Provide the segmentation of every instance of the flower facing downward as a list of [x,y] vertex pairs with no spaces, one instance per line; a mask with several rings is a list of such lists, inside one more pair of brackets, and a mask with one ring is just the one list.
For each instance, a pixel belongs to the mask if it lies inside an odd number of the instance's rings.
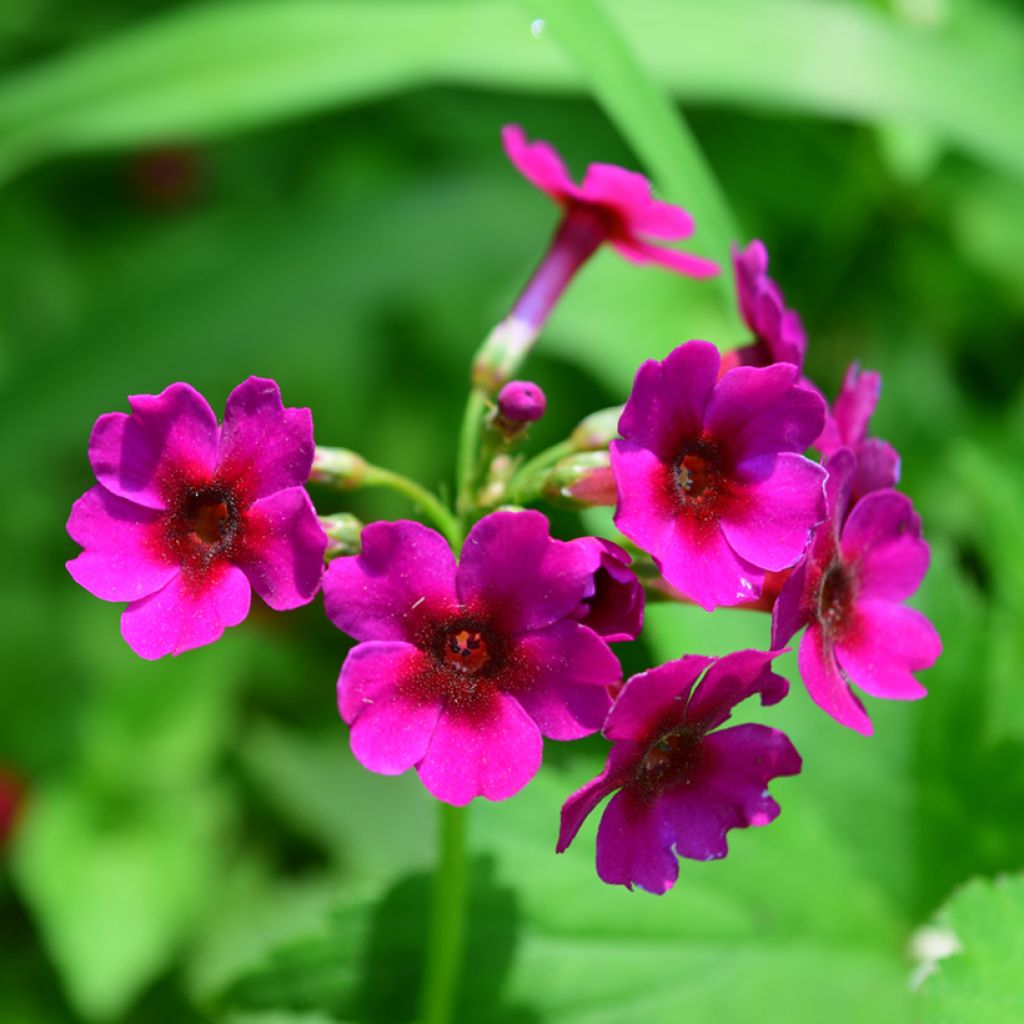
[[631,557],[621,547],[606,539],[594,537],[582,537],[572,543],[585,548],[592,561],[594,576],[594,592],[583,601],[577,614],[581,622],[592,629],[607,642],[618,642],[636,639],[642,628],[645,598],[643,586],[630,567]]
[[764,243],[754,239],[744,251],[733,248],[732,255],[740,312],[748,328],[752,331],[755,341],[751,344],[727,353],[723,360],[723,371],[736,365],[765,366],[780,362],[792,363],[802,370],[806,348],[806,337],[799,314],[786,307],[780,289],[767,274],[768,256]]
[[868,436],[868,425],[879,398],[882,384],[881,375],[872,371],[861,371],[856,363],[848,368],[841,390],[826,418],[825,426],[814,446],[828,458],[842,447],[850,448],[856,458],[856,469],[853,480],[851,502],[872,491],[893,487],[899,482],[900,462],[898,454],[886,441]]
[[921,538],[920,521],[907,497],[890,489],[871,492],[849,507],[856,466],[852,451],[842,448],[828,460],[828,519],[817,529],[811,549],[783,587],[773,611],[773,645],[787,642],[803,625],[808,625],[798,651],[799,670],[812,699],[840,723],[869,736],[873,725],[849,685],[853,683],[877,698],[910,700],[925,696],[926,690],[912,675],[932,665],[941,652],[941,639],[923,614],[902,604],[918,587],[929,565],[929,548]]
[[623,534],[650,553],[667,581],[706,610],[723,605],[735,605],[758,597],[767,571],[778,571],[793,565],[805,551],[812,528],[824,518],[823,469],[800,454],[820,432],[824,417],[824,403],[819,396],[797,384],[797,366],[783,362],[763,368],[738,367],[719,377],[719,354],[712,344],[693,340],[673,351],[663,362],[649,361],[641,366],[618,426],[624,439],[611,443],[612,464],[620,497],[614,522]]
[[571,796],[563,806],[557,851],[564,852],[591,811],[608,795],[618,791],[605,809],[597,834],[597,872],[602,881],[663,893],[673,886],[678,876],[677,855],[698,860],[718,859],[727,854],[726,832],[731,828],[767,825],[780,810],[765,788],[771,779],[800,772],[801,758],[783,732],[753,723],[717,730],[730,717],[733,706],[758,693],[763,705],[775,704],[785,696],[789,684],[769,669],[774,654],[745,649],[717,660],[690,655],[630,678],[618,696],[602,732],[613,743],[604,771]]
[[550,539],[546,517],[535,511],[498,511],[483,518],[469,531],[459,564],[441,535],[416,522],[373,523],[364,530],[362,555],[333,560],[324,579],[325,608],[332,622],[360,642],[347,655],[338,680],[338,707],[350,727],[353,753],[368,770],[395,775],[415,766],[425,787],[440,800],[461,806],[477,796],[499,801],[513,795],[532,778],[541,763],[542,737],[569,740],[593,733],[601,726],[610,703],[607,688],[621,677],[618,661],[598,634],[578,620],[579,606],[594,593],[595,560],[584,546]]
[[101,600],[130,602],[122,616],[122,635],[137,654],[151,659],[192,649],[218,639],[226,627],[240,623],[248,613],[252,588],[276,611],[307,604],[319,589],[326,539],[303,485],[308,477],[314,453],[310,410],[283,407],[276,382],[251,376],[229,395],[222,427],[205,399],[187,383],[175,383],[159,394],[130,397],[131,413],[108,413],[96,420],[88,452],[98,483],[75,503],[66,528],[85,551],[66,564],[74,579]]

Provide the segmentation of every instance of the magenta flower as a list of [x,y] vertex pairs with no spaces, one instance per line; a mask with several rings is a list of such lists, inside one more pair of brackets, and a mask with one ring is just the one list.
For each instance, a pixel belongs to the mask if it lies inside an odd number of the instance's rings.
[[823,469],[800,454],[821,431],[825,405],[819,396],[797,384],[797,366],[783,362],[765,368],[738,367],[719,377],[719,354],[712,344],[693,340],[673,351],[663,362],[649,361],[641,366],[618,425],[623,439],[611,444],[612,465],[620,495],[615,521],[621,532],[650,554],[669,583],[707,610],[757,599],[767,571],[779,571],[795,564],[806,549],[812,528],[824,518]]
[[874,697],[909,701],[926,695],[926,690],[912,675],[932,665],[941,652],[941,641],[933,626],[921,613],[902,604],[918,587],[929,565],[929,548],[921,538],[920,521],[907,497],[890,489],[874,491],[850,506],[856,459],[848,449],[840,449],[828,461],[828,519],[817,529],[811,549],[783,587],[773,611],[772,643],[777,646],[788,641],[802,626],[808,625],[798,651],[799,670],[812,699],[841,724],[870,736],[872,724],[849,684],[853,683]]
[[509,159],[525,179],[552,198],[564,213],[545,257],[518,298],[510,314],[494,329],[474,367],[474,382],[493,391],[507,380],[533,343],[558,300],[579,269],[603,243],[608,243],[623,257],[636,264],[656,264],[697,279],[714,275],[720,270],[715,262],[654,243],[650,239],[673,240],[687,238],[693,231],[693,219],[684,209],[653,198],[647,178],[617,166],[599,163],[589,165],[581,186],[572,181],[558,153],[547,142],[528,142],[520,126],[508,125],[502,129],[502,140]]
[[738,365],[745,365],[762,367],[781,362],[792,363],[802,370],[806,348],[806,337],[799,314],[785,306],[782,294],[775,282],[767,275],[768,255],[764,244],[759,240],[753,240],[745,250],[732,249],[732,258],[741,315],[754,336],[754,343],[727,353],[723,359],[723,371]]
[[604,882],[661,894],[673,886],[678,876],[678,856],[699,860],[722,859],[728,852],[726,833],[731,828],[768,825],[780,812],[765,787],[772,778],[800,773],[802,760],[784,733],[758,724],[746,724],[713,731],[729,719],[733,706],[758,693],[763,705],[775,704],[785,696],[789,684],[769,669],[776,652],[745,650],[717,659],[690,655],[630,678],[618,696],[602,732],[613,743],[604,771],[572,795],[563,806],[557,852],[564,852],[591,811],[609,794],[618,791],[605,809],[597,832],[597,873]]
[[547,402],[543,389],[531,381],[511,381],[503,386],[497,397],[497,415],[509,424],[517,426],[537,421],[545,414]]
[[609,643],[636,639],[642,628],[645,599],[643,587],[630,567],[631,557],[620,547],[607,539],[592,537],[584,537],[571,542],[587,550],[594,575],[594,592],[583,601],[577,612],[578,619]]
[[66,564],[74,580],[104,601],[129,601],[121,620],[122,635],[135,652],[148,660],[209,644],[248,615],[252,588],[276,611],[307,604],[319,589],[326,539],[303,485],[309,474],[314,451],[310,410],[283,407],[276,382],[252,376],[230,393],[222,428],[205,399],[187,383],[174,383],[160,394],[131,396],[131,414],[109,413],[98,418],[90,438],[89,457],[98,483],[75,503],[67,525],[68,533],[85,551]]
[[842,447],[851,449],[856,459],[856,469],[852,486],[851,502],[872,491],[893,487],[899,482],[900,462],[898,454],[888,443],[880,439],[868,437],[868,426],[881,392],[881,375],[872,371],[862,371],[855,362],[848,369],[841,389],[832,409],[827,413],[824,429],[814,446],[828,458]]
[[347,655],[337,682],[340,716],[351,726],[351,745],[356,758],[368,769],[390,776],[415,766],[425,787],[441,801],[462,806],[478,795],[498,801],[517,793],[535,774],[541,762],[542,737],[571,740],[597,731],[611,702],[606,689],[621,677],[618,661],[596,633],[575,619],[580,605],[594,590],[594,561],[585,546],[550,539],[546,517],[535,511],[498,511],[483,518],[469,531],[458,566],[448,544],[434,531],[416,522],[374,523],[364,529],[362,555],[333,560],[324,578],[325,609],[332,622],[360,642]]

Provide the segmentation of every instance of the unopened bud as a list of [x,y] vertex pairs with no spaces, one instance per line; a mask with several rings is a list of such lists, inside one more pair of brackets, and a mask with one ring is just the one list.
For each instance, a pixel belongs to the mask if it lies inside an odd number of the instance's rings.
[[615,406],[592,413],[581,421],[570,436],[570,443],[578,452],[606,450],[608,445],[619,436],[618,422],[623,410],[623,406]]
[[363,483],[367,468],[367,463],[362,457],[347,449],[316,447],[310,480],[314,482],[326,484],[345,490],[359,488]]
[[502,387],[497,397],[498,415],[509,424],[525,424],[540,420],[546,409],[546,397],[541,388],[533,382],[525,381],[511,381]]
[[341,556],[361,554],[361,533],[364,525],[358,518],[348,513],[338,513],[319,517],[320,524],[330,541],[324,559],[328,561]]
[[608,451],[589,451],[569,456],[555,465],[544,480],[543,495],[552,502],[575,508],[616,505],[618,496],[615,480],[611,467]]

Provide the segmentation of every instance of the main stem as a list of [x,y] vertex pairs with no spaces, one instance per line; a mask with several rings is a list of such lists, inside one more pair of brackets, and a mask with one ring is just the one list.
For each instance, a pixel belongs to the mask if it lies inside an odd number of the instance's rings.
[[459,974],[464,946],[468,880],[466,850],[467,809],[438,802],[438,827],[439,861],[435,872],[425,975],[420,1016],[422,1024],[451,1024],[458,991]]

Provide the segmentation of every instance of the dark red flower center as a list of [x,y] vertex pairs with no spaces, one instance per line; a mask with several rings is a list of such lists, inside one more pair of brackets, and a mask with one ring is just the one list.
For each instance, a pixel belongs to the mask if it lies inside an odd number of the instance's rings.
[[641,796],[653,797],[668,787],[685,782],[691,778],[700,761],[703,731],[690,725],[663,735],[651,744],[635,768],[632,788]]
[[818,603],[818,619],[829,633],[833,633],[840,629],[843,624],[850,621],[855,593],[854,580],[847,566],[837,559],[823,575],[820,585]]
[[198,569],[206,568],[218,556],[229,556],[242,531],[242,520],[237,497],[232,488],[216,483],[198,486],[187,486],[181,489],[173,502],[167,522],[168,539],[173,549],[187,568]]
[[445,664],[459,673],[470,675],[477,675],[491,659],[488,642],[480,632],[463,628],[455,632],[448,634],[442,656]]
[[727,471],[720,445],[712,439],[703,436],[685,444],[678,452],[671,466],[673,487],[676,500],[682,509],[703,518],[710,518],[714,516],[727,492]]

